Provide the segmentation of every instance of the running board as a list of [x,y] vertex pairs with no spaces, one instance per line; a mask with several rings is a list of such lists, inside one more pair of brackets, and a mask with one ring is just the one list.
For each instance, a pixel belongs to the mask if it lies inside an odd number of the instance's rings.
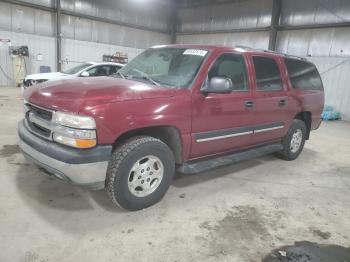
[[222,166],[242,161],[247,160],[280,151],[284,148],[281,143],[273,143],[275,144],[270,144],[247,150],[238,152],[231,154],[209,159],[196,161],[196,162],[185,163],[178,167],[177,171],[184,174],[191,174],[198,173],[212,169]]

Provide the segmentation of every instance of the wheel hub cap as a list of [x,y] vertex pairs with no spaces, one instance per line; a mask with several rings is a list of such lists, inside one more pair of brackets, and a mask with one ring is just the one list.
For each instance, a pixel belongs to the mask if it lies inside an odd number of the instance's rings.
[[132,167],[129,173],[128,182],[128,186],[130,191],[134,196],[139,197],[145,197],[153,193],[159,186],[163,178],[164,172],[164,167],[162,162],[159,158],[155,156],[150,155],[142,158],[137,161]]
[[294,153],[298,152],[299,148],[300,149],[303,139],[303,134],[301,130],[299,129],[297,129],[293,134],[291,141],[290,148],[291,152]]

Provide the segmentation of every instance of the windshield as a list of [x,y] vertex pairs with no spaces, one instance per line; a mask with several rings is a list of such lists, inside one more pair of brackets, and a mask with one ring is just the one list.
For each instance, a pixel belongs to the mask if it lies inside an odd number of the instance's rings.
[[71,74],[69,75],[75,74],[88,67],[92,65],[93,64],[88,63],[84,63],[84,64],[79,65],[64,71],[61,73],[67,74]]
[[180,87],[187,87],[191,84],[197,73],[208,52],[207,50],[190,49],[180,48],[150,48],[139,55],[124,67],[118,71],[118,76],[129,79],[146,81],[156,85]]

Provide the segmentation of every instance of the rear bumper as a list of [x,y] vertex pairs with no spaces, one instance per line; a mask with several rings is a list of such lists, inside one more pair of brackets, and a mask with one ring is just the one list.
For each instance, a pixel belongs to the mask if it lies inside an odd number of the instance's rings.
[[67,147],[42,139],[31,133],[27,128],[25,123],[22,119],[18,126],[18,144],[23,154],[27,161],[37,166],[48,174],[65,181],[81,186],[87,187],[93,189],[102,189],[104,186],[109,158],[112,151],[112,146],[99,146],[92,149],[84,150],[80,150]]

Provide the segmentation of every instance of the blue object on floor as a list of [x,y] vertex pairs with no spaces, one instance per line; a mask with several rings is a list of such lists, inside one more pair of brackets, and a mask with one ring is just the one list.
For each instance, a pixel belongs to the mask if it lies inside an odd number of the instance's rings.
[[51,72],[51,70],[50,66],[40,66],[40,73],[47,73]]
[[323,112],[321,116],[323,120],[339,120],[340,118],[340,113],[338,112],[325,111],[327,112]]

